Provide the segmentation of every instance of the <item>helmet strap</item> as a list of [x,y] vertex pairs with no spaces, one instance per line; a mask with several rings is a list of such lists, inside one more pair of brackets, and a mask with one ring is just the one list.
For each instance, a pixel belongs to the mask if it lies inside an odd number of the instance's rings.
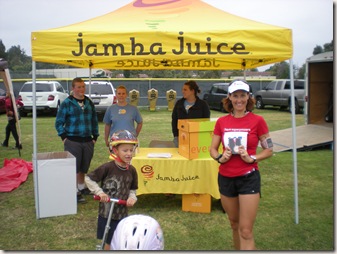
[[124,161],[118,156],[116,154],[117,149],[114,147],[112,147],[113,153],[111,153],[111,155],[114,159],[116,161],[121,163],[125,163],[126,165],[126,170],[130,169],[129,168],[129,165],[131,164],[124,162],[126,161]]

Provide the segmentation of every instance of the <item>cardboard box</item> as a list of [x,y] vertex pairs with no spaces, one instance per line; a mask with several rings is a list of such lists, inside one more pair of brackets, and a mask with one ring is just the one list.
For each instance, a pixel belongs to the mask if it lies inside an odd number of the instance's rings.
[[76,175],[76,158],[70,153],[66,151],[62,152],[57,152],[37,153],[37,163],[36,170],[34,173],[34,179],[35,199],[36,213],[37,219],[47,217],[73,214],[77,214],[77,198]]
[[184,119],[178,120],[179,138],[179,149],[178,147],[179,154],[189,159],[210,158],[209,152],[213,134],[214,128],[217,118],[212,118],[210,119]]
[[211,211],[211,196],[208,194],[183,194],[182,197],[182,210],[188,212],[206,213],[210,213]]

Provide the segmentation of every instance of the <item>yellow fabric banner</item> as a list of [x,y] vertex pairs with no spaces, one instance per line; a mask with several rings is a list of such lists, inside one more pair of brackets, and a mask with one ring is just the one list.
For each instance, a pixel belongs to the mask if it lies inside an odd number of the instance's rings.
[[199,0],[174,0],[170,1],[150,0],[137,0],[113,12],[87,21],[59,28],[32,32],[31,35],[33,60],[39,62],[49,62],[86,68],[131,69],[248,69],[286,60],[292,57],[292,33],[290,29],[257,22],[236,16],[213,7]]
[[[166,193],[185,194],[190,194],[194,193],[201,194],[209,194],[218,200],[220,197],[217,180],[219,164],[211,158],[198,159],[190,160],[178,154],[178,148],[140,148],[140,152],[132,159],[132,165],[137,169],[138,177],[138,186],[137,195],[146,194]],[[160,155],[170,154],[173,156],[169,158],[148,158],[149,154],[160,156]]]

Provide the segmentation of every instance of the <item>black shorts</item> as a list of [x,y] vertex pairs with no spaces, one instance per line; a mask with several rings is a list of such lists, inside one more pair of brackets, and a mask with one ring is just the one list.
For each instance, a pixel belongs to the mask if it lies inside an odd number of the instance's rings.
[[[97,233],[97,239],[103,239],[104,234],[107,222],[107,218],[104,218],[100,216],[98,216]],[[118,224],[121,221],[119,220],[112,220],[111,218],[110,224],[110,228],[108,234],[108,236],[105,242],[105,243],[110,245],[112,240],[113,234],[116,229]]]
[[218,180],[219,190],[222,195],[229,197],[236,197],[240,194],[250,194],[261,193],[261,180],[259,170],[256,170],[246,175],[237,177],[226,177],[219,174],[218,175]]

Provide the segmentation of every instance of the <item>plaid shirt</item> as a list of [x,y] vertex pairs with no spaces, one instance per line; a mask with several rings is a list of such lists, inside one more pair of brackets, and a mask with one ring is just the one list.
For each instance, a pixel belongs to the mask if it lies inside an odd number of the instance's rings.
[[81,107],[73,96],[70,96],[61,104],[56,117],[55,126],[59,136],[64,140],[65,138],[78,139],[82,139],[83,141],[87,141],[91,139],[97,140],[99,133],[98,123],[97,116],[94,105],[90,99],[85,96],[83,110]]

